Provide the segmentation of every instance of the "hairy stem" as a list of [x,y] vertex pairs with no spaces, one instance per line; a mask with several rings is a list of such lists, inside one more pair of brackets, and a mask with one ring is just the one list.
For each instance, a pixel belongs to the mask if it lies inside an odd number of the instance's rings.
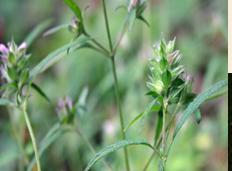
[[26,109],[26,105],[27,107],[26,100],[22,105],[22,111],[24,115],[27,127],[28,128],[32,143],[35,155],[36,162],[37,166],[37,171],[41,171],[41,169],[39,157],[37,145],[35,137],[33,131],[28,115]]

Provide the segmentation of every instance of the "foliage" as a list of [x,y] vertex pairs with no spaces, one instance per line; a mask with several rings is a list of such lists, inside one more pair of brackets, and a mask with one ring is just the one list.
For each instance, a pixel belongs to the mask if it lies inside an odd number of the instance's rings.
[[[104,26],[98,13],[89,8],[84,9],[82,1],[77,3],[73,0],[64,0],[63,2],[74,16],[70,22],[56,26],[45,31],[51,24],[50,20],[41,23],[24,39],[24,43],[18,46],[13,39],[6,45],[0,43],[0,106],[5,106],[14,135],[14,141],[19,151],[19,155],[12,155],[10,159],[0,160],[0,165],[8,160],[17,164],[17,169],[31,171],[37,167],[37,171],[46,170],[49,165],[51,170],[57,170],[57,166],[50,162],[50,150],[55,150],[58,157],[54,160],[65,161],[65,165],[72,170],[123,170],[141,170],[146,171],[150,166],[154,170],[165,170],[176,161],[170,151],[179,149],[173,143],[182,140],[189,128],[183,127],[192,114],[200,129],[206,125],[204,118],[207,114],[204,103],[222,96],[227,92],[227,84],[225,80],[223,68],[219,65],[223,60],[212,59],[206,67],[207,71],[203,77],[205,81],[203,85],[204,89],[200,92],[196,91],[196,86],[199,82],[197,73],[199,69],[193,61],[198,60],[202,63],[207,63],[199,57],[207,52],[205,47],[200,47],[203,41],[194,37],[184,41],[183,35],[171,30],[170,26],[174,21],[181,20],[182,9],[173,20],[168,21],[167,14],[159,14],[158,8],[151,3],[159,3],[145,0],[129,0],[118,6],[126,9],[126,13],[116,11],[119,16],[115,17],[115,11],[111,10],[112,6],[120,2],[115,2],[111,4],[105,0],[95,2],[102,6],[102,10]],[[171,11],[169,5],[174,2],[158,2],[164,5],[159,11]],[[151,58],[147,61],[142,58],[135,58],[135,54],[142,57],[141,46],[145,47],[146,56]],[[43,32],[46,37],[44,41],[45,47],[35,43]],[[151,48],[149,40],[157,40],[161,31],[164,33],[160,41]],[[152,154],[146,163],[148,152],[146,148],[139,149],[140,144],[152,149]],[[120,32],[116,26],[120,17],[124,18]],[[51,46],[49,42],[52,38],[54,45],[61,46],[49,52]],[[200,131],[195,130],[188,137],[194,138]],[[113,124],[119,125],[120,134],[114,130]],[[32,90],[36,91],[45,101],[41,101]],[[165,37],[171,37],[176,36],[173,40],[166,42]],[[144,84],[147,84],[148,91],[144,97],[145,88]],[[123,148],[124,156],[117,151]],[[154,162],[153,157],[158,157],[158,162]],[[44,57],[37,59],[33,58],[39,55]],[[188,4],[194,5],[193,1],[189,0]],[[182,136],[177,136],[182,128]],[[147,16],[150,9],[151,19]],[[108,40],[109,48],[104,44]],[[25,138],[28,129],[29,138]],[[114,95],[116,99],[116,103],[112,100]],[[194,124],[188,124],[191,129]],[[137,26],[139,20],[143,22]],[[30,50],[33,54],[26,54]],[[57,115],[48,115],[55,112]],[[148,75],[144,70],[149,70]],[[202,33],[196,33],[200,37]],[[115,93],[111,93],[114,87]],[[20,119],[23,114],[24,120]],[[98,28],[98,23],[102,26]],[[99,136],[104,138],[99,140]],[[102,163],[97,163],[100,159]],[[142,38],[146,39],[141,42]],[[129,43],[125,44],[129,39]],[[105,58],[97,58],[101,56]]]

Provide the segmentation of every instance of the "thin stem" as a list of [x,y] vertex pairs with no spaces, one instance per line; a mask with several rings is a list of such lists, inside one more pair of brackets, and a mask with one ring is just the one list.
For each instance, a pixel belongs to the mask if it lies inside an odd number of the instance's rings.
[[163,117],[162,132],[162,150],[166,151],[165,150],[165,142],[166,136],[165,138],[166,134],[165,136],[166,132],[166,128],[165,130],[166,122],[166,103],[164,100],[163,113]]
[[84,35],[91,39],[92,42],[101,49],[105,56],[106,55],[107,57],[111,56],[109,54],[109,51],[100,43],[94,38],[89,35],[91,34],[88,34],[85,30]]
[[[105,0],[103,0],[103,8],[104,16],[106,27],[107,33],[109,44],[110,49],[111,53],[111,60],[113,72],[114,82],[116,98],[118,108],[120,117],[120,122],[122,138],[125,140],[126,139],[126,135],[124,131],[124,120],[122,112],[121,102],[120,100],[119,89],[117,75],[116,71],[115,58],[115,53],[117,52],[113,52],[113,45],[110,32],[109,24],[107,14]],[[129,161],[128,150],[127,152],[127,147],[122,148],[124,149],[125,160],[126,168],[127,171],[130,171]]]
[[[168,123],[165,129],[165,131],[166,131],[170,130],[171,126],[174,121],[176,117],[175,117],[179,110],[181,105],[182,104],[178,103],[174,111],[173,116]],[[145,171],[149,168],[148,167],[152,161],[155,155],[155,152],[153,152],[145,166],[143,170],[144,171]],[[157,144],[157,147],[159,147],[161,143],[162,139],[162,137],[160,137]],[[171,142],[171,144],[168,149],[166,154],[164,155],[167,156],[168,156],[168,154],[170,150],[171,146],[173,142]]]
[[151,162],[155,156],[156,154],[157,153],[153,152],[145,166],[143,170],[144,171],[146,171],[148,168]]
[[[119,90],[117,76],[116,72],[115,61],[114,56],[112,59],[113,77],[114,75],[115,91],[116,97],[119,113],[120,119],[121,131],[122,137],[125,141],[126,138],[126,135],[124,131],[124,119],[123,117],[121,104],[120,99]],[[126,147],[124,147],[125,160],[127,171],[130,171],[129,161],[128,152]]]
[[105,0],[103,0],[103,8],[104,16],[106,27],[109,44],[110,49],[111,53],[113,50],[113,46],[110,32],[108,19],[107,14]]
[[12,114],[14,115],[15,113],[14,114],[15,110],[13,108],[12,110],[13,112],[11,113],[9,108],[7,108],[9,115],[11,125],[14,137],[15,137],[17,144],[19,148],[21,159],[20,157],[19,164],[19,171],[23,171],[24,169],[25,160],[27,160],[23,146],[22,138],[21,137],[22,133],[22,129],[20,125],[19,128],[16,128],[16,124],[14,122]]
[[22,105],[22,111],[24,115],[27,127],[28,128],[32,143],[35,155],[35,157],[37,165],[37,171],[41,171],[41,169],[39,157],[37,145],[35,137],[33,131],[28,115],[26,109],[26,100]]

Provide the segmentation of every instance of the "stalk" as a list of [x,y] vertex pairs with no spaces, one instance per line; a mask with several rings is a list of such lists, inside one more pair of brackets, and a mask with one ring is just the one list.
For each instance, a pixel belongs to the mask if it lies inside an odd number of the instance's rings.
[[37,145],[35,137],[33,131],[28,115],[26,109],[26,102],[23,102],[22,107],[22,111],[24,115],[27,127],[28,128],[32,143],[35,155],[36,162],[37,166],[37,171],[41,171],[41,169],[39,157]]
[[[127,139],[126,138],[126,135],[124,131],[124,120],[122,112],[121,102],[120,99],[119,90],[117,76],[116,72],[115,61],[114,57],[112,57],[112,65],[114,78],[115,88],[116,99],[118,107],[120,119],[120,122],[121,132],[123,140]],[[125,161],[127,171],[130,171],[129,160],[128,152],[127,147],[122,148],[124,149]]]
[[[110,56],[112,65],[114,81],[115,91],[116,99],[119,112],[120,119],[120,123],[122,138],[124,140],[126,139],[126,135],[124,131],[124,119],[123,117],[121,104],[119,90],[117,75],[116,70],[115,60],[115,56],[116,50],[113,49],[113,46],[110,31],[108,19],[106,8],[105,0],[103,0],[103,8],[104,16],[106,27],[108,40],[109,42],[110,52],[111,52]],[[127,171],[130,171],[129,161],[128,152],[126,147],[124,147],[125,162],[126,168]]]

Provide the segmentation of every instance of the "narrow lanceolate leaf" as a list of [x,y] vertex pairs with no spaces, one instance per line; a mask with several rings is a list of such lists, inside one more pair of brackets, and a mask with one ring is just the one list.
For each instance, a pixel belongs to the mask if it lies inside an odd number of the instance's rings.
[[128,131],[126,130],[128,129],[138,121],[148,114],[149,114],[149,111],[150,113],[153,107],[157,102],[157,99],[156,99],[152,101],[145,110],[145,111],[136,116],[129,124],[125,127],[124,132]]
[[50,103],[51,102],[49,98],[46,94],[37,84],[33,83],[32,82],[31,87],[39,93],[46,101]]
[[122,140],[124,141],[120,141],[114,144],[110,145],[106,147],[95,155],[95,156],[88,164],[85,170],[85,171],[89,171],[92,166],[99,160],[106,156],[107,155],[116,151],[126,146],[133,145],[143,145],[148,147],[154,150],[154,148],[150,144],[146,142],[136,141]]
[[70,24],[61,24],[63,25],[59,25],[52,28],[46,31],[46,32],[42,35],[46,37],[47,36],[55,33],[63,29],[67,29],[69,25]]
[[25,42],[27,43],[27,47],[29,47],[38,36],[43,32],[44,32],[45,29],[51,24],[51,20],[47,20],[43,22],[34,28],[32,32],[28,35],[24,41]]
[[142,16],[140,16],[136,18],[140,20],[143,22],[149,27],[150,27],[150,25],[148,21]]
[[87,39],[77,40],[75,41],[70,44],[71,43],[69,43],[58,49],[52,52],[46,57],[38,64],[32,69],[30,74],[30,78],[34,78],[37,75],[43,72],[54,64],[62,58],[66,56],[67,55],[67,51],[69,48],[69,52],[76,51],[74,50],[79,49],[84,47],[89,43],[86,43],[90,40],[86,38]]
[[182,127],[191,114],[199,108],[201,104],[207,100],[211,95],[216,93],[220,91],[220,90],[228,85],[228,81],[227,80],[223,80],[221,81],[220,81],[211,86],[211,87],[202,93],[197,96],[193,101],[194,102],[191,102],[187,108],[183,113],[183,115],[180,120],[177,124],[176,128],[175,129],[173,139],[175,138],[179,131]]
[[10,101],[9,100],[0,98],[0,106],[10,106],[14,104]]
[[159,138],[162,130],[163,122],[163,116],[161,112],[159,112],[157,116],[156,130],[155,131],[154,144],[156,144],[157,146],[158,140]]
[[79,6],[72,0],[64,0],[65,4],[72,10],[77,18],[82,25],[83,21],[81,10]]

